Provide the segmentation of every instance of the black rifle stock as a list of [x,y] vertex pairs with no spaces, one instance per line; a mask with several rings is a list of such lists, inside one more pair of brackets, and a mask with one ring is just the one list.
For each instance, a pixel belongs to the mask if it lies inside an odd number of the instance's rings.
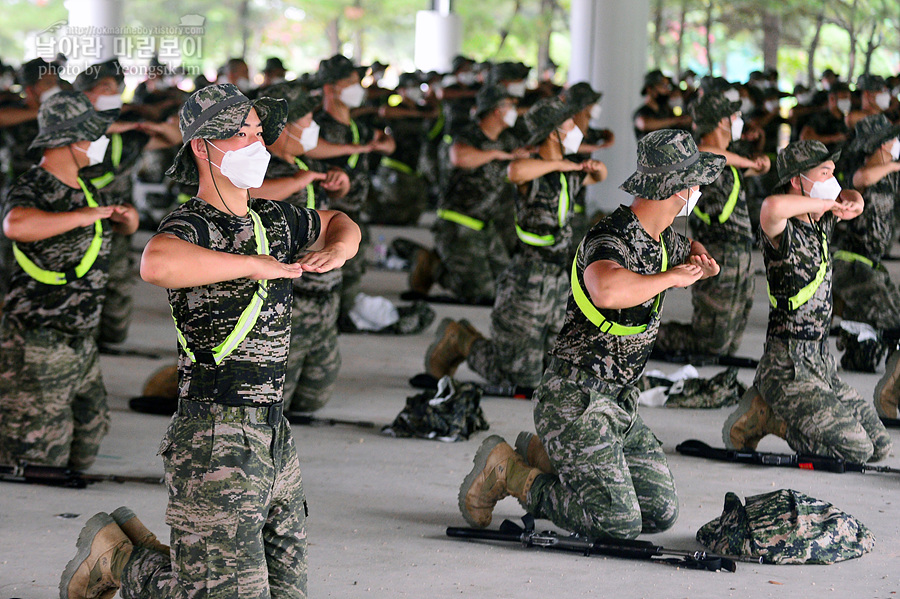
[[0,482],[14,482],[32,484],[38,484],[81,489],[92,483],[105,481],[121,483],[132,482],[147,484],[163,484],[162,476],[152,477],[87,473],[78,471],[63,467],[58,467],[23,463],[15,466],[0,465]]
[[805,470],[815,470],[839,473],[850,472],[872,472],[900,474],[900,469],[895,468],[850,462],[837,458],[813,455],[795,454],[784,454],[761,452],[750,450],[736,450],[712,447],[701,441],[693,439],[679,444],[675,448],[680,454],[722,461],[762,465],[797,468]]
[[458,538],[513,542],[521,544],[525,547],[536,547],[561,550],[590,555],[605,555],[630,559],[637,559],[670,563],[693,569],[699,569],[712,571],[725,570],[732,572],[736,570],[735,561],[744,561],[761,564],[761,558],[721,556],[700,551],[689,551],[665,549],[648,541],[634,540],[593,540],[576,535],[563,536],[551,531],[539,533],[534,531],[534,518],[527,514],[523,519],[525,528],[509,520],[504,520],[499,530],[493,530],[470,528],[448,527],[446,531],[447,536]]

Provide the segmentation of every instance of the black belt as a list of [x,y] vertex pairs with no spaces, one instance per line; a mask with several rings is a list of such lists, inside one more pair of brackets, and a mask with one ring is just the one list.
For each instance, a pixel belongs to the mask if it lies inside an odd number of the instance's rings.
[[249,405],[236,406],[204,401],[197,401],[181,399],[178,404],[178,415],[191,418],[208,419],[221,422],[248,422],[254,424],[264,424],[274,428],[282,421],[283,413],[283,402],[263,406]]

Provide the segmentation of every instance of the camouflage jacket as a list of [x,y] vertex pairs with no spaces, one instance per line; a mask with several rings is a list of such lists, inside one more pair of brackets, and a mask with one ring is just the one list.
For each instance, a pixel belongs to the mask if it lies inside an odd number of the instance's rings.
[[[548,245],[536,245],[528,243],[520,232],[518,246],[520,252],[529,259],[562,265],[567,263],[572,253],[573,235],[571,225],[571,219],[574,198],[583,187],[584,172],[579,171],[567,173],[552,172],[528,183],[528,196],[523,196],[520,189],[516,191],[516,225],[529,239],[528,234],[541,237],[553,242]],[[568,203],[568,208],[562,218],[559,213],[561,203]],[[561,176],[565,178],[568,196],[564,196]]]
[[[16,264],[10,266],[10,284],[3,310],[4,316],[16,326],[26,328],[51,328],[69,335],[91,335],[98,326],[108,277],[108,261],[112,228],[109,220],[102,220],[102,243],[100,253],[90,269],[84,276],[62,285],[50,285],[38,282]],[[33,166],[18,179],[8,194],[3,212],[4,216],[14,207],[34,208],[53,213],[68,212],[88,206],[85,195],[81,188],[70,188],[41,167]],[[16,245],[39,268],[62,273],[75,268],[86,254],[95,235],[94,224],[74,229],[46,239]],[[87,187],[98,205],[108,205],[107,197],[85,181]]]
[[9,151],[10,157],[9,170],[5,174],[10,183],[15,182],[22,174],[41,160],[42,154],[42,148],[29,149],[30,144],[37,136],[39,132],[38,120],[34,119],[12,126],[4,128],[0,131],[3,146]]
[[[448,187],[439,204],[440,209],[456,211],[462,214],[485,222],[490,221],[495,213],[504,189],[511,185],[507,177],[508,161],[493,160],[479,167],[471,169],[453,167],[449,177]],[[454,143],[458,142],[483,151],[496,150],[510,152],[521,145],[509,129],[504,130],[495,141],[486,136],[478,124],[471,123],[452,138]]]
[[822,216],[817,223],[807,223],[795,218],[789,219],[776,247],[761,230],[760,235],[762,242],[769,294],[780,300],[778,308],[770,305],[767,335],[786,339],[819,340],[827,338],[832,314],[832,268],[830,257],[825,266],[825,276],[810,299],[793,311],[782,305],[783,299],[795,296],[800,290],[813,282],[818,272],[823,259],[823,238],[830,240],[836,221],[834,214],[829,212]]
[[[293,279],[295,293],[308,294],[322,294],[329,293],[341,285],[342,281],[341,269],[334,269],[324,273],[306,272],[300,277]],[[284,201],[301,208],[309,208],[319,210],[325,210],[329,208],[328,204],[329,200],[326,192],[317,180],[312,186],[313,198],[311,206],[307,187],[288,197]],[[267,180],[294,176],[302,169],[298,163],[288,163],[278,157],[273,155],[269,163],[266,175]],[[305,157],[299,159],[307,168],[302,170],[311,170],[317,172],[325,172],[332,168],[322,162]]]
[[[753,241],[752,229],[747,202],[747,193],[742,174],[739,169],[727,166],[714,182],[700,188],[702,194],[696,208],[688,219],[695,238],[704,245],[731,245],[749,248]],[[723,223],[719,220],[733,191],[736,181],[739,188],[737,200],[730,215]],[[706,215],[705,220],[698,213]]]
[[[366,202],[369,193],[370,183],[370,153],[361,153],[354,155],[336,157],[321,161],[330,166],[334,166],[344,169],[349,175],[351,186],[349,193],[342,199],[332,202],[333,209],[342,210],[353,216],[357,215],[362,209]],[[367,143],[374,139],[374,131],[361,122],[356,122],[359,138],[354,141],[353,128],[338,121],[328,113],[324,111],[318,111],[313,118],[320,127],[320,137],[329,142],[337,144]],[[350,166],[352,156],[358,156],[355,166]]]
[[856,253],[878,263],[888,254],[893,241],[894,228],[893,215],[895,204],[900,193],[900,173],[892,172],[862,191],[864,202],[864,210],[860,216],[846,222],[846,227],[835,244],[840,249]]
[[[654,297],[634,307],[618,310],[600,310],[601,314],[610,321],[627,326],[649,325],[643,333],[622,336],[603,332],[587,318],[577,305],[570,290],[565,319],[552,354],[593,374],[603,381],[619,385],[632,383],[637,380],[643,370],[655,340],[659,325],[659,317],[651,318],[654,302]],[[585,291],[583,274],[588,265],[599,260],[610,260],[633,272],[644,275],[661,273],[662,257],[662,246],[648,234],[630,208],[621,205],[616,211],[596,224],[588,233],[577,250],[576,271],[579,284]],[[690,241],[670,227],[661,233],[667,252],[669,267],[684,263],[690,254]],[[661,312],[665,291],[660,296],[659,312]]]
[[[218,367],[192,362],[179,345],[179,397],[226,403],[249,403],[265,405],[281,401],[290,333],[292,287],[290,279],[269,280],[267,296],[257,322],[247,336]],[[174,317],[189,347],[199,350],[209,350],[218,345],[233,331],[243,311],[249,304],[258,287],[257,282],[249,279],[238,279],[202,286],[167,290]],[[199,198],[193,198],[165,217],[157,234],[171,234],[185,241],[212,250],[244,255],[257,254],[257,245],[250,217],[237,217],[218,210]],[[320,222],[315,211],[295,207],[287,203],[253,199],[250,206],[259,216],[266,231],[271,256],[284,263],[296,262],[319,236]]]

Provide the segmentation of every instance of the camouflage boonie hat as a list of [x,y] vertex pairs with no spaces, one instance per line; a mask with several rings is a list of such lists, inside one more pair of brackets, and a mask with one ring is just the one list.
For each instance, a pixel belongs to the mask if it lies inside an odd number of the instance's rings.
[[38,117],[39,133],[31,143],[28,149],[61,147],[80,141],[94,141],[103,136],[114,119],[114,115],[97,113],[85,94],[75,91],[62,91],[47,99],[39,108]]
[[900,125],[895,125],[883,114],[878,114],[870,115],[862,119],[855,125],[854,138],[850,146],[850,150],[854,152],[862,151],[868,154],[887,141],[900,135]]
[[348,77],[354,72],[360,72],[347,57],[338,54],[320,62],[316,77],[319,86],[335,82]]
[[456,55],[452,60],[452,72],[455,72],[466,66],[471,66],[475,64],[474,60],[468,57],[461,55]]
[[648,88],[654,86],[663,81],[668,81],[668,79],[659,69],[646,72],[641,92],[642,95],[646,94]]
[[283,100],[287,102],[287,122],[290,123],[298,120],[316,109],[320,103],[320,99],[311,95],[302,85],[294,82],[288,82],[271,85],[260,92],[260,98],[269,98]]
[[165,174],[176,181],[186,184],[199,184],[197,167],[192,153],[189,149],[189,142],[194,139],[227,139],[235,136],[242,126],[251,108],[255,108],[262,123],[263,140],[266,145],[270,144],[278,138],[287,121],[287,101],[264,97],[251,101],[234,84],[227,83],[208,86],[193,93],[182,106],[179,112],[179,124],[183,140],[183,144],[176,156],[173,164]]
[[521,124],[519,131],[524,146],[531,146],[543,141],[556,129],[578,112],[573,105],[564,102],[558,98],[543,98],[534,104],[519,120]]
[[664,129],[652,132],[644,137],[638,142],[637,153],[637,170],[619,188],[637,197],[655,200],[664,200],[687,188],[712,183],[724,169],[726,161],[724,157],[713,153],[698,151],[695,141],[688,132],[681,130]]
[[887,88],[886,81],[882,76],[869,74],[859,75],[856,84],[857,91],[880,91]]
[[124,74],[123,69],[117,58],[114,58],[103,62],[90,65],[83,71],[77,75],[73,83],[73,88],[78,91],[87,91],[93,89],[100,80],[110,77],[115,79],[118,85],[124,84]]
[[776,162],[778,180],[775,187],[781,187],[792,178],[813,168],[829,160],[836,162],[840,156],[841,149],[831,153],[822,142],[815,140],[802,140],[788,144],[778,155]]
[[564,90],[559,96],[564,102],[573,106],[578,113],[585,108],[599,101],[603,94],[595,90],[586,82],[579,82]]
[[733,102],[718,93],[706,92],[699,100],[689,103],[688,112],[692,119],[696,135],[702,136],[716,129],[720,121],[740,111],[741,101]]
[[746,505],[742,505],[739,497],[733,493],[726,493],[723,514],[699,528],[696,539],[713,552],[727,555],[761,557],[765,564],[829,564],[861,556],[874,548],[875,538],[868,528],[857,520],[828,503],[790,489],[784,489],[746,498]]
[[56,65],[49,63],[42,58],[35,58],[21,65],[18,74],[19,83],[24,87],[34,86],[40,80],[43,75],[57,72]]
[[476,95],[476,105],[473,113],[474,119],[479,119],[486,113],[492,110],[505,100],[511,98],[511,96],[506,89],[495,85],[490,85],[482,88]]
[[506,61],[492,65],[488,79],[491,84],[497,84],[502,81],[516,81],[526,79],[530,71],[529,67],[523,63],[519,62]]

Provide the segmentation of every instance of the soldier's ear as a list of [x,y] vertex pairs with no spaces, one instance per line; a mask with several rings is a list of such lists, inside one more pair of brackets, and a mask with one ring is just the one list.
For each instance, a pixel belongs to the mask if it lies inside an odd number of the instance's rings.
[[207,157],[207,148],[205,140],[201,139],[192,139],[190,142],[191,148],[195,156],[199,158],[206,159]]

